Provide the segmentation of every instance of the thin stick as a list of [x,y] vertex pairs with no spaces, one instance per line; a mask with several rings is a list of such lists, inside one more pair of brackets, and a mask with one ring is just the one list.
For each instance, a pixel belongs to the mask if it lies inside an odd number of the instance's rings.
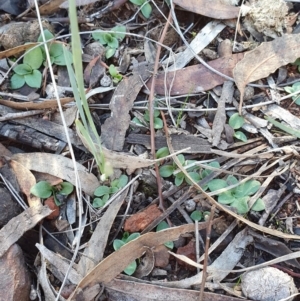
[[204,292],[206,279],[207,277],[207,273],[208,255],[208,251],[210,243],[210,239],[212,222],[214,215],[215,210],[215,206],[213,205],[211,208],[207,230],[206,241],[205,249],[205,253],[203,267],[203,275],[202,280],[199,297],[199,301],[203,301]]
[[[158,71],[159,59],[161,51],[161,44],[163,43],[169,24],[171,20],[171,13],[169,13],[168,19],[160,38],[159,43],[157,47],[157,51],[156,55],[154,68],[153,75],[153,79],[151,85],[150,93],[149,98],[149,113],[150,121],[151,143],[151,150],[152,156],[154,160],[156,159],[155,144],[155,140],[154,119],[154,89],[156,81],[156,75]],[[161,179],[159,173],[158,165],[156,164],[155,163],[155,168],[157,181],[158,191],[160,202],[159,206],[163,211],[164,209],[163,203],[162,188]]]

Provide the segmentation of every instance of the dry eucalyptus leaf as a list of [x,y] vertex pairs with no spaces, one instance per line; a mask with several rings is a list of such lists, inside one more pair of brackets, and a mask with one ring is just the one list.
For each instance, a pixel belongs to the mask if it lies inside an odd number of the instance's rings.
[[[190,66],[183,69],[175,71],[164,73],[157,75],[156,80],[155,89],[155,93],[165,96],[166,90],[170,91],[170,95],[183,95],[187,94],[203,92],[211,89],[219,85],[222,85],[226,79],[210,70],[201,64]],[[244,54],[243,53],[239,53],[224,57],[208,62],[211,67],[228,76],[233,76],[233,70],[237,63],[243,58]],[[147,82],[146,86],[150,89],[152,80],[152,78]]]
[[224,4],[224,1],[218,0],[214,1],[213,4],[213,9],[211,0],[188,0],[190,1],[182,0],[173,0],[173,3],[178,5],[184,8],[189,11],[212,18],[217,19],[230,19],[237,18],[239,13],[240,8],[230,5]]
[[[163,230],[159,232],[152,232],[142,235],[135,240],[131,241],[107,257],[96,266],[78,285],[75,291],[69,300],[78,301],[83,299],[81,297],[84,292],[96,284],[99,283],[107,284],[125,269],[127,265],[137,258],[141,257],[146,252],[147,248],[151,248],[169,241],[177,240],[181,234],[194,231],[194,224],[188,224],[184,225]],[[199,223],[199,230],[207,228],[208,222]]]
[[[71,159],[58,155],[47,153],[19,153],[21,154],[16,154],[11,158],[18,162],[28,169],[40,172],[46,172],[50,174],[61,178],[71,183],[76,187],[76,182],[74,169],[73,162]],[[99,182],[96,176],[88,172],[86,168],[82,164],[76,163],[77,168],[83,191],[92,196],[94,195],[95,189],[99,186]]]
[[291,35],[285,35],[272,41],[263,43],[255,49],[246,53],[243,59],[237,63],[233,71],[234,78],[237,86],[241,93],[240,104],[240,112],[242,106],[245,87],[248,83],[264,78],[275,71],[280,67],[293,62],[300,56],[300,50],[299,46],[300,38],[300,34],[295,34]]

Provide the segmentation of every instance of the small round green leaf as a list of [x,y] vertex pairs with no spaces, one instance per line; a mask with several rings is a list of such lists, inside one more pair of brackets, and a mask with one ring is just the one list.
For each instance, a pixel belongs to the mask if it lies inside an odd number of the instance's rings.
[[163,158],[169,155],[170,154],[169,151],[168,147],[163,147],[159,149],[158,150],[156,153],[156,158],[158,159]]
[[43,56],[42,51],[40,47],[38,47],[36,48],[27,50],[24,56],[23,62],[24,64],[28,64],[32,69],[38,69],[42,65],[44,58],[43,60]]
[[174,170],[174,167],[171,165],[163,165],[165,166],[161,166],[159,169],[159,172],[161,177],[169,177],[173,174]]
[[174,247],[174,242],[172,241],[170,241],[163,244],[168,248],[171,249],[175,248]]
[[115,37],[120,40],[123,40],[125,38],[126,32],[126,27],[124,26],[116,26],[112,28],[113,33],[111,34]]
[[112,63],[109,67],[109,72],[112,77],[115,77],[118,73],[118,72],[116,68]]
[[239,180],[235,177],[233,175],[229,175],[226,180],[226,181],[228,185],[228,186],[238,184],[239,182]]
[[137,267],[137,265],[136,261],[134,261],[128,265],[124,270],[124,273],[130,276],[131,275],[134,273]]
[[53,42],[50,47],[50,50],[49,51],[51,56],[56,57],[61,55],[62,53],[63,55],[63,44],[58,42]]
[[118,188],[122,188],[126,186],[128,182],[128,176],[126,175],[121,175],[118,180],[117,188],[118,186]]
[[207,184],[207,185],[209,189],[211,192],[227,187],[228,185],[226,181],[221,179],[214,179]]
[[154,120],[154,127],[155,129],[159,129],[163,128],[163,122],[161,118],[159,118],[155,117]]
[[185,162],[185,158],[184,155],[180,154],[178,155],[177,156],[177,157],[179,161],[183,166]]
[[263,200],[264,199],[259,198],[259,200],[258,198],[252,207],[251,210],[256,211],[261,211],[265,209],[265,204]]
[[24,76],[25,81],[27,85],[33,88],[39,88],[41,87],[42,79],[42,75],[40,71],[38,70],[33,70],[32,74],[28,74]]
[[16,74],[21,75],[31,74],[33,70],[32,69],[28,64],[21,64],[17,66],[12,70],[16,73]]
[[100,186],[95,190],[94,195],[100,197],[106,194],[109,194],[110,192],[110,188],[107,186]]
[[18,75],[19,74],[14,74],[11,78],[11,88],[14,89],[18,89],[22,87],[25,83],[25,79],[24,76]]
[[104,37],[105,37],[106,33],[104,32],[94,32],[93,31],[92,36],[94,39],[99,41],[101,43],[99,44],[106,45],[106,41]]
[[159,117],[160,115],[160,111],[158,110],[154,110],[153,115],[155,117]]
[[165,221],[163,221],[159,223],[156,228],[156,232],[158,232],[169,228],[169,226],[167,222]]
[[[199,173],[195,172],[188,172],[189,176],[196,182],[199,182],[201,179],[201,177]],[[193,185],[193,184],[187,176],[185,176],[185,180],[189,185]]]
[[[50,40],[54,38],[54,35],[47,29],[46,29],[42,32],[44,32],[45,39],[46,41]],[[39,42],[43,42],[42,35],[40,34],[37,41]]]
[[182,184],[185,177],[185,175],[181,172],[177,174],[176,173],[175,180],[175,185],[178,187]]
[[141,11],[145,18],[149,18],[152,12],[152,6],[148,3],[146,3],[141,9]]
[[229,120],[229,124],[233,129],[237,129],[241,127],[245,122],[244,118],[237,113],[236,113],[232,115]]
[[218,197],[218,202],[222,204],[228,205],[234,202],[235,198],[234,197],[230,191],[226,191],[228,192],[221,193]]
[[110,190],[110,194],[114,194],[115,193],[119,190],[118,187],[111,187]]
[[236,131],[234,135],[234,137],[244,142],[247,142],[247,138],[245,134],[244,133],[240,131]]
[[231,203],[230,206],[235,207],[237,210],[238,214],[242,214],[240,215],[246,214],[249,210],[248,203],[249,197],[242,197],[244,198],[234,199],[234,202]]
[[31,186],[30,193],[40,198],[44,198],[43,199],[47,198],[51,196],[53,192],[53,188],[50,183],[49,183],[46,181],[40,181],[32,187]]
[[201,221],[203,218],[203,213],[201,211],[197,210],[191,213],[193,214],[190,215],[191,219],[193,219],[195,221]]
[[74,187],[71,183],[67,182],[64,182],[60,184],[61,188],[62,188],[59,192],[59,194],[66,195],[68,195],[73,191]]
[[104,201],[100,198],[94,198],[93,200],[93,204],[92,204],[94,208],[99,208],[104,206],[106,202]]
[[107,59],[111,58],[114,54],[116,50],[115,48],[107,48],[106,53],[105,55]]
[[108,47],[116,49],[119,47],[119,43],[117,39],[118,38],[116,38],[109,34],[106,34],[104,38],[105,38],[106,44],[107,42]]
[[136,232],[131,234],[126,238],[125,243],[127,243],[139,237],[140,235],[141,234]]
[[252,195],[257,192],[261,185],[259,181],[255,180],[250,180],[244,183],[243,183],[237,187],[236,187],[234,191],[235,197],[241,197],[248,196]]
[[125,242],[119,239],[115,239],[113,242],[113,246],[114,250],[118,250],[123,246],[125,245]]
[[293,88],[291,87],[284,87],[284,90],[289,93],[290,93],[290,94],[294,92]]

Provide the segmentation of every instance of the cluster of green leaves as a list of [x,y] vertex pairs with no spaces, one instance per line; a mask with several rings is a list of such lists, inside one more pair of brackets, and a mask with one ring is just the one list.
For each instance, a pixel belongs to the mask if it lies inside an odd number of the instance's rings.
[[141,11],[143,15],[145,18],[149,18],[151,14],[152,10],[152,8],[150,4],[149,4],[147,0],[130,0],[130,2],[138,6],[141,6]]
[[117,70],[116,68],[112,63],[109,68],[109,72],[113,80],[113,83],[117,84],[122,80],[122,76]]
[[92,37],[96,40],[98,40],[103,46],[107,46],[106,51],[106,59],[110,58],[114,55],[116,50],[119,46],[119,41],[123,40],[126,34],[126,27],[124,26],[116,26],[110,30],[112,31],[110,32],[96,32],[96,31],[92,33]]
[[[298,105],[300,105],[300,82],[298,82],[294,83],[292,86],[284,87],[284,89],[285,91],[291,94],[292,93],[299,92],[299,94],[297,95],[292,96],[293,101]],[[300,59],[298,59],[299,61],[299,67],[300,65]]]
[[[16,66],[13,70],[15,74],[11,77],[11,89],[18,89],[22,87],[25,83],[29,86],[33,88],[40,88],[42,81],[42,73],[38,70],[46,60],[46,56],[45,51],[43,46],[32,49],[28,49],[25,54],[23,59],[23,63]],[[53,41],[48,43],[49,51],[52,65],[53,64],[62,66],[66,66],[65,56],[63,50],[63,44],[55,41]],[[44,30],[44,33],[46,41],[51,40],[55,37],[49,30]],[[42,42],[42,35],[40,35],[37,42]],[[67,50],[67,54],[70,58],[73,55]]]
[[16,66],[13,70],[15,74],[11,78],[11,89],[18,89],[22,87],[25,83],[29,86],[33,88],[40,88],[42,81],[42,73],[38,70],[41,66],[44,60],[41,48],[37,46],[37,48],[27,50],[25,54],[23,59],[23,63]]
[[[140,235],[140,233],[133,233],[129,235],[129,233],[128,232],[124,232],[122,239],[115,239],[113,242],[113,246],[114,250],[118,250],[126,244],[131,241],[139,237]],[[137,267],[137,264],[135,259],[132,263],[131,263],[124,269],[124,273],[125,273],[128,275],[132,275],[135,271]]]
[[[257,192],[261,185],[259,181],[255,180],[249,180],[233,188],[219,194],[218,195],[218,202],[222,204],[229,205],[232,207],[236,208],[239,214],[246,214],[249,210],[248,202],[251,195],[253,195]],[[221,179],[214,179],[207,184],[208,188],[212,192],[225,188],[229,186],[238,184],[239,180],[235,177],[230,175],[225,179],[227,180]],[[258,198],[252,207],[251,210],[258,211],[264,210],[265,206],[263,200]]]
[[[135,233],[129,234],[128,232],[124,232],[122,239],[115,239],[113,242],[113,246],[114,250],[118,250],[126,244],[131,241],[139,237],[141,233]],[[137,267],[137,263],[138,262],[134,261],[128,265],[124,270],[124,272],[128,275],[132,275],[135,271]],[[169,228],[169,225],[164,221],[163,221],[158,224],[156,228],[156,232],[158,232]],[[170,242],[167,242],[164,244],[167,248],[172,249],[174,248],[174,244],[171,240]]]
[[68,195],[73,191],[74,187],[71,183],[67,182],[63,182],[57,185],[53,186],[48,182],[46,181],[41,181],[36,184],[30,189],[30,193],[40,198],[45,199],[49,198],[52,194],[54,197],[54,199],[57,206],[60,206],[62,203],[64,198]]
[[[237,113],[236,113],[232,115],[229,120],[229,125],[235,130],[241,128],[245,122],[244,118]],[[236,138],[244,142],[248,141],[246,136],[243,132],[239,131],[235,131],[234,136]]]
[[[156,129],[162,129],[163,127],[163,122],[161,118],[159,117],[160,115],[160,111],[158,110],[154,110],[153,114],[154,118],[153,122],[155,130]],[[144,127],[143,121],[146,121],[148,124],[149,126],[150,120],[150,114],[149,110],[145,110],[145,112],[143,115],[143,120],[141,120],[137,117],[134,117],[131,121],[138,125],[143,125]]]
[[100,186],[95,190],[94,194],[96,197],[93,201],[93,207],[97,208],[102,207],[103,207],[110,197],[110,195],[115,193],[122,188],[125,187],[128,182],[128,177],[125,175],[121,175],[120,178],[119,178],[115,180],[110,183],[110,186]]
[[[160,175],[164,178],[169,177],[173,175],[175,176],[175,185],[180,186],[184,180],[190,185],[192,185],[192,183],[188,177],[181,171],[176,173],[176,171],[178,168],[175,162],[171,164],[165,164],[159,168]],[[193,166],[186,169],[189,176],[196,182],[200,181],[207,176],[213,171],[204,169],[200,171],[198,166]],[[186,160],[182,154],[179,154],[177,157],[179,161],[183,166],[183,167],[188,166],[196,162],[195,160]],[[157,151],[156,155],[157,159],[162,158],[169,155],[169,151],[167,147],[163,147]],[[219,162],[212,162],[207,165],[216,168],[220,168]],[[202,188],[207,190],[207,187]]]
[[[53,39],[54,39],[54,35],[48,30],[47,29],[42,32],[44,32],[45,40],[50,42],[47,43],[49,50],[50,57],[51,63],[60,66],[66,66],[66,61],[63,48],[63,43],[56,41],[49,41]],[[46,66],[46,57],[45,48],[41,47],[44,63]],[[69,59],[72,60],[72,53],[68,50],[66,53]],[[38,42],[43,42],[42,35],[40,35],[38,39]]]

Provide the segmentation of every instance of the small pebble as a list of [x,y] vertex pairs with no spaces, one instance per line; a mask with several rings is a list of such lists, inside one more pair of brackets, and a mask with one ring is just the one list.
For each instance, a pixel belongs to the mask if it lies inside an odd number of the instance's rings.
[[188,212],[191,212],[195,210],[196,206],[196,204],[194,200],[192,199],[190,199],[184,202],[185,208]]
[[104,75],[100,81],[100,85],[104,87],[108,87],[110,86],[112,82],[111,78],[107,75]]

